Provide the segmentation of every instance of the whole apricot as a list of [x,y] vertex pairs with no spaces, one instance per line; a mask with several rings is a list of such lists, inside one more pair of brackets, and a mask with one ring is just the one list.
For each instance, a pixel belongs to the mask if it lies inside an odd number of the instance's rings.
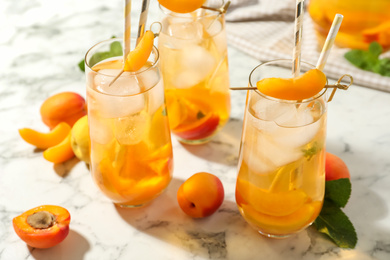
[[44,205],[29,210],[14,218],[13,221],[13,226],[16,233],[21,239],[31,247],[40,248],[48,248],[56,245],[64,240],[67,236],[69,232],[70,214],[65,208],[59,206],[49,205]]
[[85,99],[80,95],[76,93],[72,92],[63,92],[52,96],[45,100],[41,106],[40,111],[41,117],[44,123],[51,129],[61,122],[65,122],[71,126],[80,118],[87,114],[86,105]]
[[339,157],[335,155],[328,152],[326,153],[325,170],[325,177],[326,181],[335,180],[342,178],[349,178],[350,180],[350,173],[348,168],[344,161]]
[[209,216],[213,214],[221,205],[224,199],[224,189],[222,183],[218,177],[212,174],[204,172],[200,172],[193,175],[184,182],[180,187],[177,193],[177,199],[180,207],[185,213],[191,217],[196,218],[200,218]]
[[90,139],[88,121],[88,116],[86,115],[78,120],[74,125],[71,130],[71,146],[74,153],[77,158],[83,161],[88,164],[90,163]]

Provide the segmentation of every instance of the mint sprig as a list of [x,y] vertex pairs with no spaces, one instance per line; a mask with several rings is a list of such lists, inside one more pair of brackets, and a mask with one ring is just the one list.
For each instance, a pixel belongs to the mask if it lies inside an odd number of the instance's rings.
[[[121,56],[123,53],[122,46],[120,42],[119,41],[115,41],[110,44],[110,47],[109,51],[103,52],[98,52],[93,55],[92,56],[89,61],[89,65],[92,67],[93,66],[99,62],[108,58],[112,57]],[[85,72],[85,60],[83,59],[78,63],[78,67],[79,67],[81,71]],[[111,37],[114,38],[115,38],[115,36]]]
[[361,69],[377,73],[383,76],[390,76],[390,58],[384,58],[380,59],[379,57],[383,50],[380,44],[376,42],[372,42],[370,45],[368,50],[361,50],[355,49],[347,52],[344,56],[348,61],[357,67]]
[[341,209],[347,204],[351,193],[351,184],[349,178],[340,178],[342,179],[327,181],[326,183],[324,203],[321,211],[314,224],[318,231],[325,234],[338,246],[342,248],[355,248],[357,241],[357,235],[353,224]]

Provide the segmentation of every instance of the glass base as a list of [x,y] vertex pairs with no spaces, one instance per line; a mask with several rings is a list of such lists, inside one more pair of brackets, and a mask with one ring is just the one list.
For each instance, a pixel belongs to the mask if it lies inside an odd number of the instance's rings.
[[264,233],[263,232],[258,230],[258,233],[264,236],[275,239],[283,239],[288,238],[295,234],[297,233],[288,234],[284,235],[276,235]]
[[205,138],[199,139],[190,140],[181,138],[180,137],[175,135],[175,136],[180,143],[191,145],[199,145],[207,143],[216,135],[216,131],[215,133]]
[[137,205],[132,205],[117,203],[113,203],[117,206],[121,208],[141,208],[149,204],[150,203],[145,203]]

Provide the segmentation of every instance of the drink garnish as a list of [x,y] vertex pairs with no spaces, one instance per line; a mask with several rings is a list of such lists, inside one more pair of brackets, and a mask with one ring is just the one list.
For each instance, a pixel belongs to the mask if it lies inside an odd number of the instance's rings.
[[377,42],[372,42],[370,45],[368,50],[361,50],[355,49],[347,52],[344,56],[347,60],[355,66],[359,68],[364,70],[373,72],[381,75],[390,77],[390,58],[379,58],[379,57],[383,50],[382,46]]
[[266,78],[261,80],[257,82],[257,89],[262,93],[269,96],[276,98],[288,100],[301,100],[309,98],[320,92],[325,86],[326,82],[326,78],[325,74],[321,71],[317,69],[312,69],[297,77],[293,78]]
[[338,246],[342,248],[355,248],[358,238],[353,224],[341,209],[347,204],[351,193],[351,181],[347,178],[343,178],[335,180],[327,181],[326,182],[324,203],[320,213],[316,220],[313,222],[318,231],[325,234]]

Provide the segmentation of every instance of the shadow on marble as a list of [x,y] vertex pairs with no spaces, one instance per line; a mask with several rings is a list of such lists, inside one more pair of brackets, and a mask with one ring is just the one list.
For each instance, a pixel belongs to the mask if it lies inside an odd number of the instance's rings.
[[230,118],[224,128],[208,143],[201,145],[190,145],[182,144],[180,145],[193,155],[204,159],[213,162],[223,164],[230,166],[236,166],[238,161],[238,157],[240,141],[241,137],[242,125],[243,123],[241,119],[234,118]]
[[[176,198],[176,193],[183,181],[177,179],[173,179],[166,192],[149,205],[142,208],[132,209],[124,209],[116,206],[116,209],[121,218],[138,231],[158,239],[163,242],[182,249],[181,253],[185,254],[186,258],[203,259],[258,259],[259,256],[272,259],[310,259],[313,255],[310,251],[318,236],[318,232],[312,231],[304,231],[285,239],[272,239],[264,237],[251,228],[241,216],[234,201],[225,200],[220,209],[214,214],[207,218],[195,219],[189,217],[182,212],[177,203]],[[326,249],[324,249],[324,243],[318,251],[336,247],[330,242],[325,240]],[[309,258],[304,257],[306,253]]]
[[89,243],[86,238],[79,233],[71,229],[67,237],[64,241],[57,245],[51,248],[45,249],[38,249],[29,247],[29,250],[33,258],[39,260],[52,260],[53,256],[57,256],[61,259],[65,259],[80,260],[85,259],[85,254],[89,251],[91,247]]
[[55,164],[54,163],[53,168],[57,175],[64,178],[65,177],[68,175],[75,166],[75,165],[79,163],[80,161],[77,157],[73,157],[73,158],[63,163]]

